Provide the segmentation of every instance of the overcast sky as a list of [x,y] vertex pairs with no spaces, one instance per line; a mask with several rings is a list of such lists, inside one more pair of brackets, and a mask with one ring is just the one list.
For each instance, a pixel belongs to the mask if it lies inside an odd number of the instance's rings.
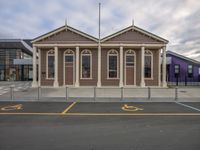
[[158,35],[170,41],[167,48],[168,49],[200,61],[200,0],[98,0],[100,1],[92,0],[0,0],[0,38],[34,38],[61,26],[65,25],[65,20],[67,17],[67,22],[70,26],[97,37],[98,35],[98,3],[101,2],[102,6],[101,28],[102,30],[101,35],[102,37],[122,29],[132,24],[132,19],[134,19],[134,24],[139,27]]

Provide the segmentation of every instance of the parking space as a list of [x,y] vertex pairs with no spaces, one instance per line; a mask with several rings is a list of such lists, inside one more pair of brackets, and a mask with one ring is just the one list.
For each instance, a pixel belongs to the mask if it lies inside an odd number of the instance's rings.
[[96,115],[101,114],[105,114],[110,115],[108,114],[118,115],[123,114],[121,115],[132,114],[160,114],[165,113],[165,114],[169,113],[170,114],[174,113],[174,114],[178,113],[191,114],[195,113],[200,115],[200,103],[190,103],[168,102],[164,102],[166,103],[158,102],[151,103],[149,102],[131,102],[127,103],[121,102],[116,103],[110,102],[92,103],[84,102],[86,103],[68,102],[1,102],[0,105],[0,114],[14,114],[16,113],[17,115],[24,114],[38,114],[36,113],[43,115],[47,114],[62,115],[71,115],[92,114]]
[[0,113],[61,113],[71,104],[73,103],[62,103],[42,102],[1,102],[0,105]]
[[186,102],[182,103],[193,107],[194,107],[198,109],[200,109],[200,103],[196,103],[192,102],[194,103],[190,102]]
[[[73,108],[69,110],[69,113],[184,113],[190,113],[197,112],[196,110],[186,107],[180,105],[176,103],[138,103],[134,102],[136,103],[77,103]],[[194,103],[193,105],[199,105]]]

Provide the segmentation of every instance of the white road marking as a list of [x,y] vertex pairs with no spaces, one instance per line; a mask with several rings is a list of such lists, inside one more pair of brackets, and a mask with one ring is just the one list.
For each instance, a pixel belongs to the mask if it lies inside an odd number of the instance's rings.
[[200,109],[187,105],[179,102],[174,102],[178,104],[189,108],[200,112]]

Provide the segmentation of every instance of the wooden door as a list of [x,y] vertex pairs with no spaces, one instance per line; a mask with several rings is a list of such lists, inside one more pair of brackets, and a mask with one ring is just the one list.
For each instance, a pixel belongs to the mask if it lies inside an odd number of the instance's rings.
[[134,51],[128,51],[125,55],[125,79],[126,85],[135,85],[135,55]]
[[74,83],[74,55],[65,55],[65,68],[64,66],[65,70],[65,85],[73,85]]

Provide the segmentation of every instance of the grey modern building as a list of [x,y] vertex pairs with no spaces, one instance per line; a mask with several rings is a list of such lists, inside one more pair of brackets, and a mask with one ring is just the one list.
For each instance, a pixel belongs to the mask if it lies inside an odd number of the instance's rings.
[[0,39],[0,81],[8,81],[12,80],[17,81],[23,81],[32,80],[32,47],[30,41],[31,40],[13,39]]

